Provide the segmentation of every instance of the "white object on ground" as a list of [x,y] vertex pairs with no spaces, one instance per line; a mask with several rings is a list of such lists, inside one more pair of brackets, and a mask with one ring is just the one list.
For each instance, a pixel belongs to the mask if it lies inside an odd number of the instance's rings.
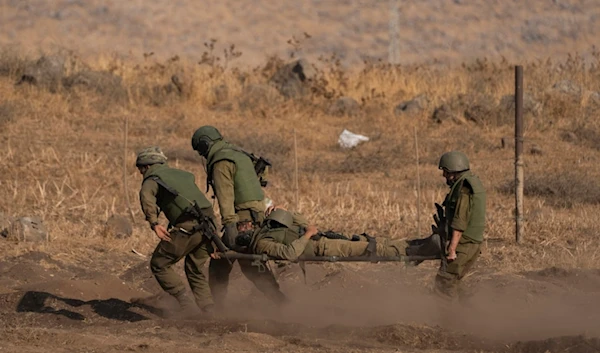
[[352,148],[356,146],[361,142],[366,141],[364,142],[369,141],[369,138],[365,136],[357,134],[355,134],[345,129],[344,129],[342,133],[340,135],[338,140],[338,144],[343,148]]

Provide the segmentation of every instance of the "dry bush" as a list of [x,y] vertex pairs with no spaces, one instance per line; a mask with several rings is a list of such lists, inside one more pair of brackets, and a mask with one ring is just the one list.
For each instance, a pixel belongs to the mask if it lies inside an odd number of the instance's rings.
[[16,81],[23,73],[29,61],[28,59],[19,53],[17,49],[8,47],[0,51],[0,76],[5,76]]

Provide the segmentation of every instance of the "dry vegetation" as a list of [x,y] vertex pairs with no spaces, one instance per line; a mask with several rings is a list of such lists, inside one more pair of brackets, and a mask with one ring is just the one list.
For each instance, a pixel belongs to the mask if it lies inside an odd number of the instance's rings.
[[[137,148],[158,143],[171,158],[170,165],[195,172],[199,185],[204,186],[203,162],[191,150],[189,138],[199,125],[215,124],[229,140],[272,160],[274,166],[267,194],[281,204],[294,208],[294,130],[297,138],[300,198],[298,208],[319,226],[350,232],[367,231],[380,236],[409,237],[427,234],[434,202],[441,201],[446,189],[436,165],[439,154],[451,149],[461,149],[471,157],[474,171],[480,176],[489,190],[487,248],[480,266],[509,271],[549,267],[599,267],[596,214],[600,192],[597,180],[600,175],[597,112],[600,105],[600,71],[598,54],[590,64],[574,55],[564,62],[538,61],[525,63],[526,117],[526,234],[522,246],[513,244],[513,135],[512,118],[513,66],[507,62],[475,61],[458,67],[398,66],[367,62],[358,70],[345,70],[334,56],[311,64],[311,78],[302,84],[303,94],[286,100],[267,82],[286,61],[274,57],[262,66],[245,70],[227,68],[218,63],[235,59],[235,47],[219,60],[209,45],[201,65],[175,57],[161,62],[150,56],[132,63],[108,55],[86,63],[72,53],[46,54],[45,59],[60,57],[63,69],[56,81],[22,82],[38,61],[5,48],[0,54],[0,122],[2,129],[0,211],[10,216],[40,215],[50,230],[50,246],[71,249],[92,245],[126,252],[131,246],[148,252],[156,242],[140,214],[137,195],[140,178],[133,164]],[[102,239],[102,226],[111,214],[128,215],[126,195],[130,200],[135,220],[134,235],[128,239]],[[372,137],[370,141],[351,150],[341,150],[336,141],[343,128]],[[416,204],[415,130],[419,140],[421,204]],[[352,97],[359,108],[340,112],[331,108],[339,97]],[[425,97],[418,107],[395,112],[395,106],[419,96]],[[127,195],[123,183],[124,128],[128,123],[128,147],[125,153]],[[29,245],[1,244],[18,252]]]

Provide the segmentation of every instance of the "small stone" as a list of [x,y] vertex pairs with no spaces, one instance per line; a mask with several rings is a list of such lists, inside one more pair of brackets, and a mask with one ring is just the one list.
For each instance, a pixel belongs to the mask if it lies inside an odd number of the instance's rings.
[[43,223],[42,219],[36,216],[31,217],[22,217],[12,222],[10,229],[7,235],[7,239],[22,242],[39,242],[48,240],[48,233]]
[[133,228],[131,223],[127,217],[120,215],[111,215],[108,219],[105,224],[104,231],[104,236],[106,237],[123,238],[127,238],[131,236],[133,232]]

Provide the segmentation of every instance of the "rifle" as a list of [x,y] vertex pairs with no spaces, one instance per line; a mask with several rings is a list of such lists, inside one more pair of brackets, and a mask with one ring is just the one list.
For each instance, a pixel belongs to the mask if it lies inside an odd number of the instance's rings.
[[[202,230],[204,235],[208,237],[210,241],[214,243],[219,251],[224,253],[229,251],[229,250],[222,241],[220,237],[216,233],[216,226],[211,218],[203,214],[200,207],[195,200],[193,201],[180,194],[177,190],[168,185],[161,179],[158,177],[154,176],[150,178],[170,193],[176,197],[179,196],[186,200],[191,205],[183,212],[191,214],[198,220],[200,229],[198,230]],[[229,263],[231,264],[231,262],[228,258]]]
[[446,249],[448,237],[448,230],[443,207],[439,204],[435,203],[437,213],[433,217],[436,224],[434,227],[432,224],[432,231],[440,236],[440,256],[441,262],[440,267],[442,271],[446,270],[448,264],[446,254]]

